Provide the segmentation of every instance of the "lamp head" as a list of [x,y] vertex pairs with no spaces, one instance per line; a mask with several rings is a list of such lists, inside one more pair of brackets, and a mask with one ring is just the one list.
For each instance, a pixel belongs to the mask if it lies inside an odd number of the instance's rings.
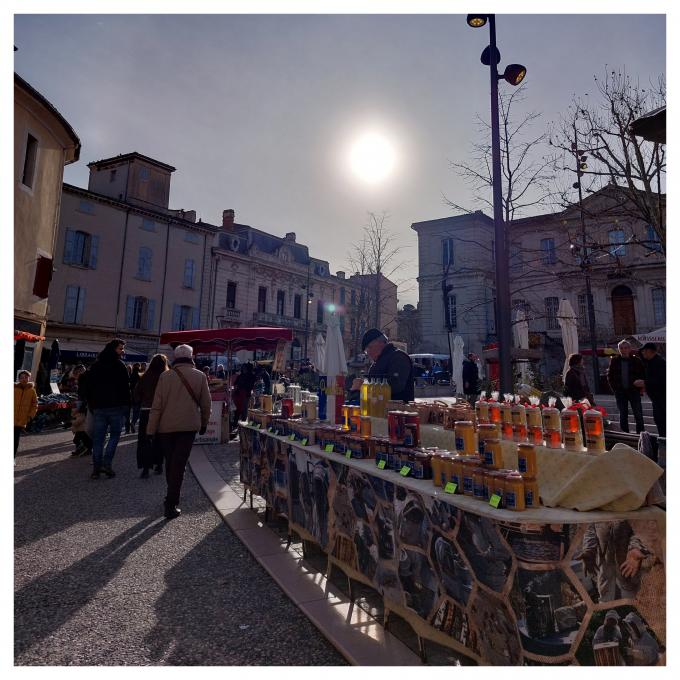
[[467,14],[467,23],[470,27],[475,28],[479,28],[484,26],[487,22],[487,15],[477,14]]
[[522,82],[526,75],[526,69],[523,65],[517,64],[511,64],[506,67],[503,76],[506,81],[512,85],[515,86],[519,85]]

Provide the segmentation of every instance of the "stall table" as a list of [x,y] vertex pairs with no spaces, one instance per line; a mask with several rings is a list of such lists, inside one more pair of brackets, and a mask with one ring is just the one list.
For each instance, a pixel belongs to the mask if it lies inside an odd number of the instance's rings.
[[[245,489],[265,498],[268,508],[288,519],[290,530],[319,546],[328,555],[328,564],[340,567],[348,577],[373,587],[383,598],[388,626],[390,611],[405,619],[420,637],[453,648],[473,663],[488,665],[601,664],[665,664],[665,511],[653,506],[627,512],[578,511],[544,507],[518,512],[500,509],[470,497],[446,493],[430,481],[413,479],[376,467],[374,460],[355,460],[269,432],[261,427],[240,423],[240,473]],[[611,608],[617,611],[622,641],[614,651],[593,640]],[[623,562],[635,565],[627,578],[620,573]]]

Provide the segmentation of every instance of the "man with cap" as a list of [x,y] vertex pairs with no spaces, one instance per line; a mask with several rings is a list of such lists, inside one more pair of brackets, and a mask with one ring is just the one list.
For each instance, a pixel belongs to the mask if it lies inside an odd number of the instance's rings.
[[166,519],[177,518],[181,512],[178,506],[186,464],[189,458],[196,433],[205,434],[211,413],[211,399],[206,375],[195,367],[192,348],[188,345],[180,345],[175,348],[172,369],[161,374],[155,391],[146,431],[149,436],[156,435],[166,464],[167,493],[164,506]]
[[390,343],[384,333],[374,327],[364,333],[362,340],[362,349],[373,362],[368,373],[368,378],[387,378],[391,388],[391,399],[407,402],[414,400],[414,378],[413,365],[411,359],[407,354]]
[[640,351],[645,369],[644,387],[652,403],[654,420],[659,434],[662,438],[666,436],[666,362],[657,352],[657,348],[654,343],[648,342],[643,345]]

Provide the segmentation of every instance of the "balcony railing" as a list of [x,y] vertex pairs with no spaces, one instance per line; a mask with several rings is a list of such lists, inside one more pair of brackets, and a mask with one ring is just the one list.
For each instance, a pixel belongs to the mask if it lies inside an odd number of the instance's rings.
[[[304,318],[300,319],[267,312],[255,312],[253,315],[253,324],[258,325],[276,326],[290,328],[300,331],[305,331],[306,326]],[[323,331],[327,325],[317,323],[310,318],[308,327],[310,332]]]
[[232,308],[223,307],[218,310],[216,317],[220,320],[230,322],[240,322],[241,312],[240,310]]

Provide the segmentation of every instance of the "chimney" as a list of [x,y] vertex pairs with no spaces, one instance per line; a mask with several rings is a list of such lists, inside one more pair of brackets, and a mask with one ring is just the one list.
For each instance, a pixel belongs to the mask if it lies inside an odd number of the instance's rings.
[[336,272],[336,277],[340,279],[345,279],[346,277],[346,275],[344,271],[340,271]]
[[183,218],[188,221],[196,223],[196,211],[194,210],[190,210],[188,211],[184,211]]
[[234,223],[235,215],[235,211],[232,209],[228,209],[223,211],[222,224],[223,229],[227,229],[233,227]]
[[295,232],[287,232],[285,236],[285,240],[288,241],[296,242],[296,236]]

